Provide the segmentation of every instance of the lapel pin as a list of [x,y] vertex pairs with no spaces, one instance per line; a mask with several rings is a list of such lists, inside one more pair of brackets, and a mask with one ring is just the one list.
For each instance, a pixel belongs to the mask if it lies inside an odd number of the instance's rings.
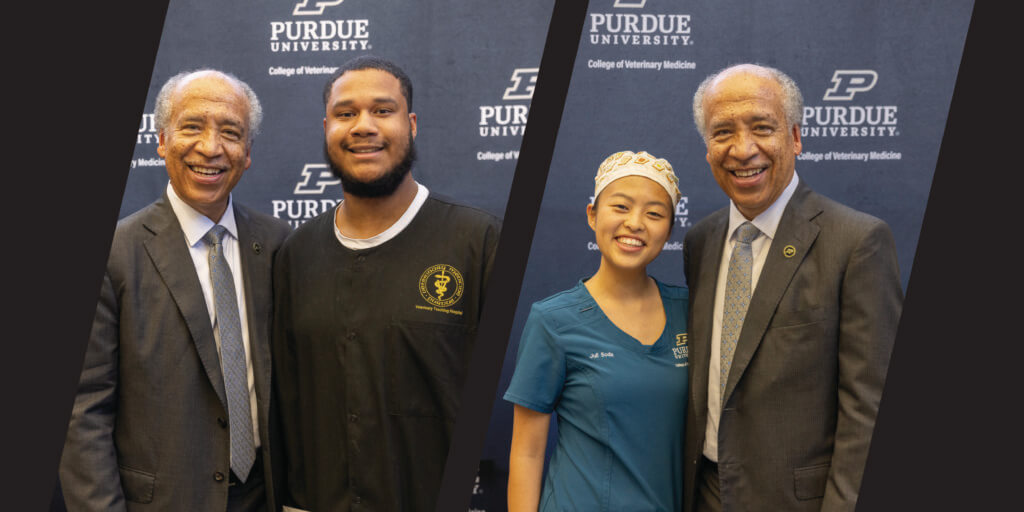
[[792,245],[786,245],[783,250],[783,255],[787,258],[792,258],[796,253],[796,248]]
[[257,254],[261,254],[262,250],[262,245],[258,242],[252,242],[252,247],[255,253]]

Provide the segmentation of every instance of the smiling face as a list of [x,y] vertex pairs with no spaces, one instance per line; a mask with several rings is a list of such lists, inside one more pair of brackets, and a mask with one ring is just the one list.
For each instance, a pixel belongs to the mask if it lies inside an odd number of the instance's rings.
[[344,72],[333,84],[328,98],[324,122],[326,153],[332,168],[342,179],[346,193],[371,196],[388,195],[395,190],[402,180],[411,178],[407,173],[412,162],[412,147],[416,132],[416,115],[409,112],[398,79],[387,72],[375,68]]
[[737,71],[720,78],[708,88],[703,102],[707,151],[706,157],[716,181],[747,219],[752,219],[765,210],[778,198],[793,176],[796,156],[802,151],[798,124],[788,124],[784,113],[781,88],[775,80],[763,75],[746,71]]
[[171,96],[171,111],[166,125],[159,134],[158,154],[164,159],[172,187],[178,196],[187,204],[217,223],[226,209],[231,191],[251,163],[248,120],[249,104],[244,94],[235,84],[216,74],[201,74],[185,80]]
[[610,265],[619,269],[643,270],[661,251],[667,239],[672,225],[674,212],[669,195],[663,187],[650,179],[640,176],[626,176],[612,182],[603,189],[594,204],[587,206],[588,221],[595,234],[597,243],[602,255],[602,266]]

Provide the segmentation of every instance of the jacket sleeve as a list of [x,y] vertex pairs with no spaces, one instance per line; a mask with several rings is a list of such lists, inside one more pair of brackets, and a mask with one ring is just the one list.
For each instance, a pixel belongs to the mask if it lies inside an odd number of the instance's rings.
[[273,397],[270,422],[280,442],[274,456],[283,468],[283,474],[275,476],[275,487],[279,504],[307,511],[310,506],[303,460],[304,448],[303,444],[302,427],[298,422],[299,393],[296,383],[299,373],[292,332],[291,302],[288,297],[292,291],[288,277],[289,258],[286,250],[279,250],[275,257],[273,269],[273,286],[274,294],[271,339],[271,347],[273,370]]
[[[486,299],[486,292],[496,257],[498,243],[500,239],[501,223],[497,221],[485,231],[484,248],[484,261],[482,267],[482,275],[480,296]],[[480,310],[482,313],[482,306]]]
[[884,222],[876,220],[852,250],[843,278],[839,309],[840,317],[838,335],[838,392],[836,432],[830,471],[822,504],[822,511],[853,511],[856,503],[901,311],[903,298],[892,233]]
[[117,407],[119,338],[119,306],[110,275],[105,273],[98,303],[60,464],[59,473],[63,493],[68,511],[123,511],[125,506],[113,436]]

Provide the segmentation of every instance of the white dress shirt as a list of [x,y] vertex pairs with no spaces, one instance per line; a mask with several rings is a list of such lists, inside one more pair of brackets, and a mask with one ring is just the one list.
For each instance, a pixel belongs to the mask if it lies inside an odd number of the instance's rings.
[[[718,462],[718,430],[721,411],[721,387],[725,384],[720,382],[722,318],[724,310],[724,299],[729,263],[735,241],[736,229],[747,220],[739,211],[731,200],[728,228],[719,268],[715,293],[712,328],[710,362],[708,382],[708,410],[703,455],[713,461]],[[760,232],[751,244],[752,255],[751,282],[750,291],[752,297],[784,210],[795,190],[799,181],[795,171],[791,181],[776,200],[770,207],[750,221]]]
[[[212,326],[215,320],[215,300],[208,259],[210,248],[202,237],[215,225],[213,221],[184,202],[176,193],[170,183],[167,184],[167,196],[184,234],[202,290]],[[223,253],[233,277],[247,368],[247,381],[255,447],[260,447],[255,388],[246,307],[244,282],[241,266],[237,226],[233,212],[233,202],[229,195],[228,207],[218,223],[228,230],[222,241]],[[213,330],[219,358],[221,347],[221,342],[218,330]]]

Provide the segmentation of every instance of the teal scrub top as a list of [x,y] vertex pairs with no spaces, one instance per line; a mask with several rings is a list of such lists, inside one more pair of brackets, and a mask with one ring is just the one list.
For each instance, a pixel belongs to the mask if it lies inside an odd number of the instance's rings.
[[688,390],[687,289],[658,283],[667,320],[663,333],[653,345],[645,346],[610,322],[581,281],[573,288],[533,304],[519,345],[516,368],[504,399],[539,412],[557,414],[558,438],[542,488],[540,511],[682,511],[683,439]]

